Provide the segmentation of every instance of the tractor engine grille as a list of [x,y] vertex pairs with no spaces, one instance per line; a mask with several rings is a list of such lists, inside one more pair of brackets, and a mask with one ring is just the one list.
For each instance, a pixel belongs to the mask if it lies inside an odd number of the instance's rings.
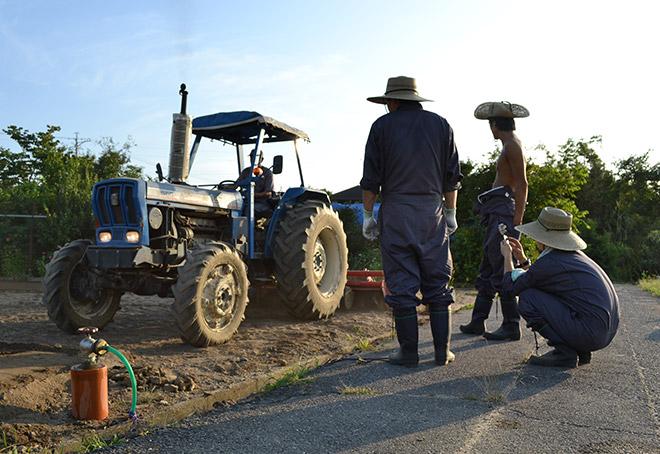
[[94,190],[93,202],[96,214],[101,226],[138,226],[137,211],[135,195],[137,190],[135,182],[110,182],[106,184],[97,184]]

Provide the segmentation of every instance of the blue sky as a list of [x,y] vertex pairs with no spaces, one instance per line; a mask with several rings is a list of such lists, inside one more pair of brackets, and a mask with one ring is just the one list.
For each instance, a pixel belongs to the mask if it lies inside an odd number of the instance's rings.
[[[100,2],[72,0],[0,0],[0,101],[0,129],[14,124],[35,133],[49,125],[60,125],[62,142],[73,146],[73,136],[91,140],[82,146],[98,153],[97,140],[107,136],[122,144],[130,136],[136,144],[130,158],[153,176],[157,161],[167,168],[172,115],[180,110],[179,84],[186,83],[189,92],[188,113],[195,116],[230,110],[254,110],[308,132],[311,142],[300,147],[306,185],[336,192],[359,183],[364,145],[371,123],[385,112],[383,106],[367,102],[365,97],[383,94],[388,76],[415,76],[421,96],[435,100],[423,106],[447,118],[454,129],[460,157],[482,163],[495,146],[486,122],[474,119],[473,111],[480,102],[506,100],[524,105],[531,111],[531,117],[517,121],[518,133],[531,159],[544,159],[535,148],[540,142],[553,149],[567,140],[603,135],[603,147],[598,150],[605,163],[651,151],[652,162],[657,162],[660,145],[656,114],[660,100],[657,51],[660,46],[659,7],[655,1],[488,1],[482,0],[393,2],[382,0],[320,2],[302,1],[130,1]],[[202,148],[191,171],[191,183],[206,184],[237,176],[231,148],[209,143]],[[274,153],[284,153],[286,172],[276,180],[276,186],[298,185],[290,171],[298,170],[288,149],[266,149],[268,163]],[[0,146],[16,150],[17,144],[0,132]]]

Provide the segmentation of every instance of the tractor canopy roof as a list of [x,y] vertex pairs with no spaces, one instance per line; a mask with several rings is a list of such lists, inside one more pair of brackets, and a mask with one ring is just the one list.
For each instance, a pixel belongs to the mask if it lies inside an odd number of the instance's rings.
[[264,116],[254,111],[235,111],[231,112],[222,112],[193,118],[192,133],[198,136],[221,140],[240,145],[256,143],[259,131],[263,128],[265,132],[263,142],[280,142],[301,139],[309,141],[308,135],[304,132],[272,118]]

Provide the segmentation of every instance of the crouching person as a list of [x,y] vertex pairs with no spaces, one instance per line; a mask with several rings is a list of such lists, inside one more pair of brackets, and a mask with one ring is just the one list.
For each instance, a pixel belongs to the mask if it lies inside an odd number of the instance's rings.
[[[606,347],[615,336],[619,323],[619,301],[613,285],[605,272],[591,259],[581,251],[588,246],[572,229],[572,215],[558,208],[544,207],[536,221],[515,227],[519,231],[535,240],[541,254],[531,267],[519,240],[508,238],[501,242],[501,252],[504,257],[505,272],[502,285],[506,291],[519,296],[519,311],[529,327],[543,336],[554,349],[542,356],[532,355],[528,363],[544,366],[571,367],[587,364],[591,361],[592,352]],[[514,269],[512,257],[522,264],[522,269]]]

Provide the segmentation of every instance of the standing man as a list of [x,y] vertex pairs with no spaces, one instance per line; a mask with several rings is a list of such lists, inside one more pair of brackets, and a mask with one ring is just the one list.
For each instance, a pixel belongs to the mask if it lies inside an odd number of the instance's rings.
[[[503,258],[500,252],[500,243],[502,239],[500,224],[504,224],[507,234],[518,239],[520,234],[513,228],[522,224],[523,217],[527,200],[528,186],[526,175],[526,161],[520,140],[515,133],[515,118],[528,117],[529,111],[522,106],[505,102],[487,102],[478,106],[474,114],[477,119],[487,119],[494,138],[501,141],[502,149],[496,164],[496,176],[491,190],[481,193],[473,209],[473,213],[481,215],[480,223],[486,227],[482,260],[475,286],[478,292],[474,305],[471,322],[460,326],[462,333],[481,335],[490,340],[519,340],[521,336],[519,323],[520,319],[515,296],[502,291],[500,287],[503,274]],[[488,318],[495,296],[499,291],[503,320],[501,327],[493,332],[486,332],[485,320]]]
[[[419,364],[417,307],[422,301],[416,296],[419,290],[423,296],[423,303],[428,306],[434,343],[436,364],[444,365],[454,360],[455,356],[449,349],[450,337],[450,306],[454,299],[453,288],[449,287],[452,265],[448,236],[457,228],[455,213],[457,194],[462,177],[452,129],[444,118],[434,113],[423,110],[420,102],[431,101],[418,95],[415,79],[402,76],[389,78],[385,95],[367,98],[371,102],[387,105],[389,113],[377,119],[372,125],[366,145],[363,176],[360,182],[363,193],[363,236],[374,241],[379,233],[383,267],[389,293],[384,297],[387,304],[392,307],[400,349],[388,357],[391,364],[413,366]],[[380,192],[383,197],[377,223],[372,214],[376,195]]]
[[[501,242],[501,253],[504,258],[505,273],[502,286],[509,293],[520,296],[520,312],[530,328],[542,335],[554,349],[541,356],[531,355],[528,363],[542,366],[573,367],[590,363],[593,351],[606,347],[615,336],[619,323],[619,300],[613,285],[606,273],[591,259],[581,251],[588,246],[572,229],[572,215],[558,208],[544,207],[536,221],[515,228],[536,241],[537,249],[542,252],[531,267],[520,242],[510,238]],[[526,265],[521,269],[514,269],[512,257]]]

